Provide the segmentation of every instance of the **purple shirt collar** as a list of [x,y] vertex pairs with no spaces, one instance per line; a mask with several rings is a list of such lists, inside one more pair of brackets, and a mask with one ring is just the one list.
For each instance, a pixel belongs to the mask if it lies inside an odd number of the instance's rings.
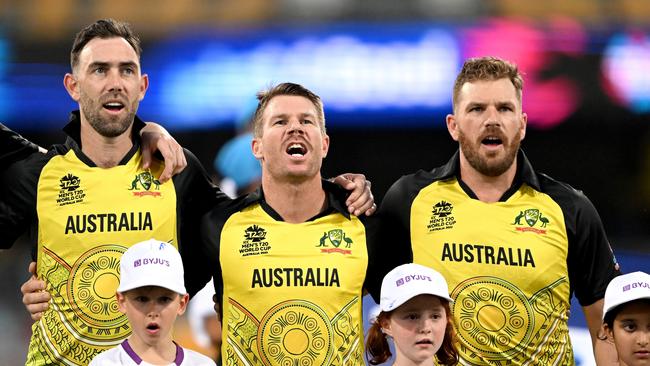
[[[141,364],[143,360],[139,357],[129,344],[128,339],[125,339],[121,344],[124,350],[131,358],[137,365]],[[174,361],[174,365],[180,366],[184,359],[184,353],[183,348],[179,346],[175,341],[176,351],[176,357]]]

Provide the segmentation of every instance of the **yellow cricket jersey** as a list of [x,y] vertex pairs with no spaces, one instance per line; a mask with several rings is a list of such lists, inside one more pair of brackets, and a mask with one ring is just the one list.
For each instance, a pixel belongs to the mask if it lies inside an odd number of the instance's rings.
[[[98,168],[83,154],[72,139],[64,146],[59,146],[47,155],[28,160],[16,176],[15,204],[22,198],[24,207],[2,214],[0,220],[0,227],[5,227],[12,219],[15,224],[9,235],[20,234],[20,228],[30,225],[36,229],[36,256],[38,277],[44,280],[52,297],[48,310],[34,326],[26,365],[87,365],[97,353],[120,344],[131,332],[126,316],[119,312],[115,294],[119,281],[119,261],[123,252],[135,243],[153,238],[179,246],[180,212],[188,211],[178,201],[189,189],[190,180],[181,177],[162,185],[156,178],[163,170],[162,162],[157,162],[148,170],[141,169],[141,156],[137,143],[121,164],[109,169]],[[190,270],[189,275],[194,288],[200,288],[208,279],[206,272],[201,279]],[[204,200],[209,201],[209,184],[205,181]],[[35,189],[31,194],[21,195],[20,189]],[[198,230],[198,218],[194,218],[194,231]],[[183,219],[189,221],[190,216]]]
[[382,227],[392,231],[386,239],[411,242],[414,262],[429,266],[441,272],[447,280],[454,301],[451,305],[462,364],[467,365],[568,365],[574,363],[567,327],[571,293],[575,292],[582,305],[588,305],[603,297],[608,282],[618,271],[598,215],[589,201],[579,192],[544,175],[535,173],[524,154],[520,151],[517,183],[506,193],[500,202],[488,203],[479,201],[458,177],[458,154],[446,165],[429,172],[421,172],[401,178],[387,193],[381,209]]
[[260,191],[241,201],[229,215],[219,210],[204,219],[204,231],[219,252],[218,272],[215,277],[215,286],[221,300],[223,317],[222,364],[230,365],[364,365],[363,356],[362,290],[367,276],[380,277],[368,273],[369,256],[372,252],[366,237],[366,226],[355,216],[350,217],[342,204],[343,198],[334,194],[335,189],[325,182],[330,210],[307,222],[296,224],[286,223],[264,202]]

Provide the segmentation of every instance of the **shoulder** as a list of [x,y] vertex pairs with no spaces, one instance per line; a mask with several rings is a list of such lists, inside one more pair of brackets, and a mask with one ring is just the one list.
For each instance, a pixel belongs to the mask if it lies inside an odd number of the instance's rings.
[[581,190],[577,189],[566,183],[557,180],[543,173],[537,173],[540,185],[541,192],[551,197],[562,209],[565,213],[576,214],[583,212],[594,214],[596,213],[594,206],[585,194]]
[[207,174],[203,166],[199,160],[189,149],[183,148],[183,152],[187,162],[187,165],[184,170],[175,176],[173,177],[176,178],[191,177],[207,175]]
[[183,151],[188,163],[188,167],[191,166],[202,166],[195,154],[194,154],[189,150],[185,148],[183,148]]
[[90,363],[89,366],[112,366],[123,365],[120,361],[120,346],[115,347],[102,352],[95,356]]
[[224,201],[229,201],[228,197],[214,184],[206,171],[196,156],[187,149],[183,149],[187,161],[187,165],[183,171],[178,174],[173,176],[172,180],[177,188],[177,192],[181,192],[181,197],[186,197],[188,202],[199,207],[201,213],[207,212],[206,207],[211,207]]
[[207,212],[203,217],[203,222],[213,224],[223,224],[231,216],[258,201],[258,197],[256,192],[245,195],[237,197],[239,198],[224,200],[216,205]]
[[2,183],[4,187],[12,190],[17,189],[19,190],[23,188],[29,190],[35,189],[44,167],[55,157],[62,154],[60,145],[59,147],[54,147],[45,154],[38,153],[32,154],[24,159],[15,162],[6,167],[2,173]]
[[1,123],[0,124],[0,166],[4,167],[12,162],[20,160],[30,155],[39,151],[38,146],[27,140]]
[[421,190],[426,187],[437,181],[444,179],[445,177],[440,171],[441,168],[437,168],[429,171],[420,170],[412,174],[402,176],[389,188],[382,202],[382,207],[409,206]]
[[216,364],[213,360],[206,356],[195,351],[183,347],[184,353],[184,357],[183,361],[180,365],[197,366],[216,366]]
[[346,217],[350,217],[347,213],[347,206],[346,202],[347,198],[350,194],[350,191],[348,191],[339,185],[327,180],[322,180],[322,189],[327,193],[328,204],[334,208],[338,212],[343,213]]

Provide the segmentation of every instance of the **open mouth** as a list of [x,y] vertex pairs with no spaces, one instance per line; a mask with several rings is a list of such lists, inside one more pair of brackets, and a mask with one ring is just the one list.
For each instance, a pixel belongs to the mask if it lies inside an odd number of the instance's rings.
[[159,330],[160,328],[160,326],[158,324],[154,323],[149,323],[146,328],[149,332],[155,332]]
[[416,343],[416,344],[421,345],[433,345],[433,342],[431,340],[427,339],[422,339],[424,340],[421,340],[417,342]]
[[307,148],[302,144],[298,143],[293,143],[288,146],[286,150],[287,154],[288,154],[295,157],[300,157],[304,156],[307,152]]
[[123,109],[125,105],[120,102],[109,102],[104,104],[103,103],[103,107],[108,110],[113,112],[117,112]]
[[492,136],[488,136],[481,141],[482,144],[489,146],[495,146],[502,145],[503,143],[502,139],[498,137]]

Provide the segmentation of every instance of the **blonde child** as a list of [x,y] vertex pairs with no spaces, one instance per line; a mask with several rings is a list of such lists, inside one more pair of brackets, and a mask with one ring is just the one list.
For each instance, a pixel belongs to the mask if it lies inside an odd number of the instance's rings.
[[123,254],[120,264],[120,282],[116,296],[119,310],[127,316],[132,330],[131,336],[116,347],[100,353],[91,361],[90,366],[140,365],[215,366],[214,362],[207,357],[191,350],[185,349],[174,342],[171,333],[176,317],[183,314],[186,308],[189,298],[184,285],[184,271],[180,255],[174,247],[167,243],[154,240],[150,240],[133,245]]
[[374,365],[382,364],[392,356],[387,340],[389,336],[394,342],[396,354],[394,366],[434,366],[434,356],[438,365],[454,365],[458,363],[458,355],[455,345],[455,334],[451,318],[449,302],[453,300],[449,297],[448,286],[442,275],[430,268],[420,265],[411,263],[396,267],[385,276],[382,283],[379,314],[369,330],[366,345],[368,361]]
[[643,272],[635,272],[619,276],[611,280],[606,290],[604,301],[603,316],[605,330],[608,338],[616,347],[620,364],[626,366],[650,365],[650,275]]

